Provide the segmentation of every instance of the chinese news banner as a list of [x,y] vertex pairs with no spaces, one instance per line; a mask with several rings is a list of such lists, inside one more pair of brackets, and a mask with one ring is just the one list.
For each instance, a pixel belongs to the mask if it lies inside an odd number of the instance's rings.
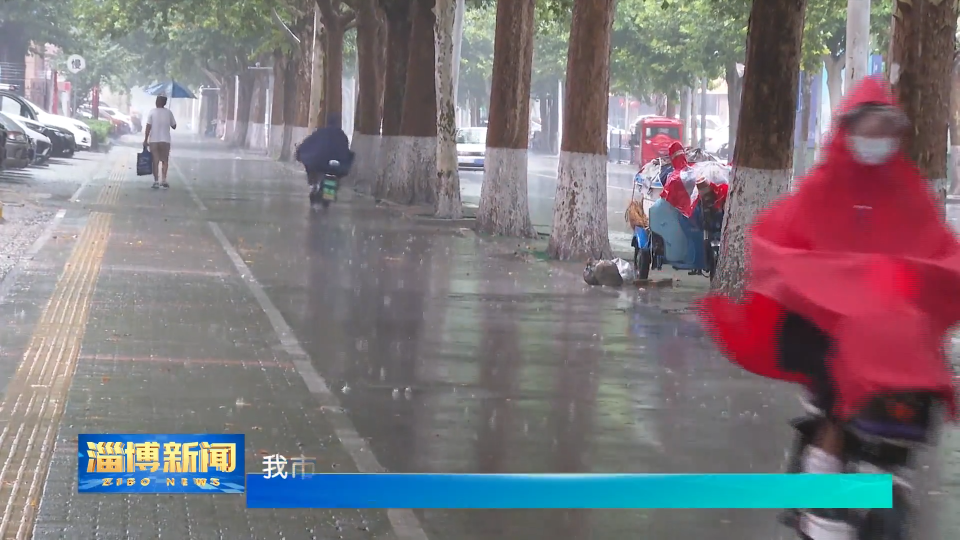
[[91,495],[200,493],[244,497],[248,508],[559,509],[720,508],[892,508],[893,479],[889,474],[802,475],[798,474],[453,474],[339,473],[315,457],[279,454],[263,455],[246,447],[244,434],[81,434],[78,439],[78,493]]

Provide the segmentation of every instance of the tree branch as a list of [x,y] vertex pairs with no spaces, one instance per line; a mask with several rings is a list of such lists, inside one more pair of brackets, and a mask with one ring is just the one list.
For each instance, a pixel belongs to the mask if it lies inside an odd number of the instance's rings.
[[353,29],[357,27],[357,22],[355,18],[352,19],[342,26],[343,31],[345,32],[351,29]]

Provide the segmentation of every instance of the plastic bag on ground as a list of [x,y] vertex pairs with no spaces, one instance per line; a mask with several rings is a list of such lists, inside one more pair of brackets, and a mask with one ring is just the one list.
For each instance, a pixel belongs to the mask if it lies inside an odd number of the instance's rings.
[[590,260],[583,272],[584,281],[590,285],[596,285],[612,287],[619,287],[623,286],[624,282],[633,282],[635,278],[635,271],[631,263],[620,258],[616,258],[612,260]]
[[631,263],[620,258],[616,258],[612,261],[616,266],[623,282],[632,283],[636,279],[634,267]]

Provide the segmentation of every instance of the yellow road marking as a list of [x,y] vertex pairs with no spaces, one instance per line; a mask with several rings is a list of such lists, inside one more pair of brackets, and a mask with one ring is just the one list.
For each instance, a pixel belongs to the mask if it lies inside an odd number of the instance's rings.
[[[42,312],[18,370],[10,382],[0,408],[0,461],[0,504],[4,504],[0,528],[0,538],[22,540],[30,538],[55,444],[55,439],[80,352],[92,298],[108,243],[112,219],[112,214],[93,212],[90,216],[45,308]],[[96,203],[107,205],[117,204],[125,171],[116,165],[107,183],[103,187]]]

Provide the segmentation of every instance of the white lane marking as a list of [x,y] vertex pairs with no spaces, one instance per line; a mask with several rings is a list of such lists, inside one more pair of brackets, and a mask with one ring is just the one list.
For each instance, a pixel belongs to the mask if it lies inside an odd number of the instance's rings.
[[[351,457],[360,472],[365,473],[387,472],[385,468],[380,464],[366,440],[361,437],[344,411],[337,396],[331,391],[326,381],[313,365],[310,357],[303,349],[292,330],[236,249],[229,241],[217,223],[210,221],[208,225],[262,309],[267,316],[285,351],[293,357],[294,367],[308,388],[320,401],[325,417],[330,421],[341,444]],[[398,540],[429,540],[415,513],[410,509],[389,509],[386,513]],[[191,183],[174,162],[173,167],[197,206],[203,211],[208,210],[194,190]]]

